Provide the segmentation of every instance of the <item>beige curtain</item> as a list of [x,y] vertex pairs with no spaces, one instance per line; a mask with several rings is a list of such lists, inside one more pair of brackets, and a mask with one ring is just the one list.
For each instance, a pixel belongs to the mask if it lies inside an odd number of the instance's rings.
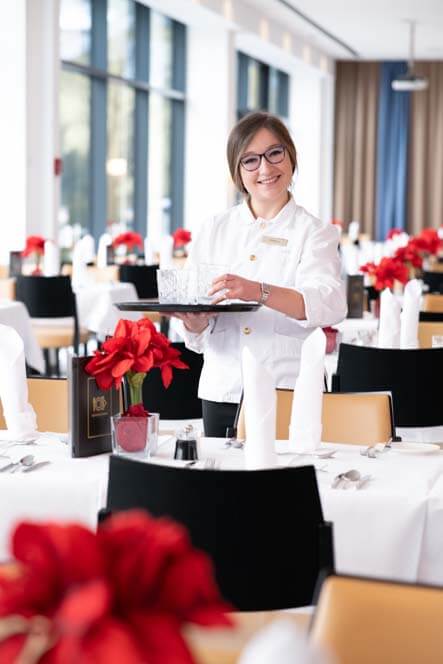
[[336,67],[335,124],[334,168],[334,217],[343,221],[346,227],[350,221],[355,220],[360,222],[361,231],[374,236],[375,218],[375,179],[378,101],[379,62],[346,62],[338,61]]
[[414,234],[426,227],[438,227],[443,224],[443,62],[420,62],[415,65],[414,69],[421,75],[426,77],[430,84],[426,91],[411,93],[409,154],[408,195],[408,231]]

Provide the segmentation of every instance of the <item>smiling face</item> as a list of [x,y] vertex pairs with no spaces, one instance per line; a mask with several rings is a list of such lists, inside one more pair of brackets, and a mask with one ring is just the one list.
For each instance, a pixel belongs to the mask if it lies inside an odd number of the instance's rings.
[[[250,195],[250,202],[252,206],[260,207],[268,205],[284,207],[288,199],[288,188],[291,182],[293,171],[292,165],[287,150],[285,150],[284,159],[279,163],[275,164],[269,163],[263,156],[258,168],[253,171],[248,171],[240,164],[240,173],[244,187]],[[247,146],[241,158],[251,153],[261,154],[274,146],[281,146],[281,140],[267,128],[261,128],[254,136]]]

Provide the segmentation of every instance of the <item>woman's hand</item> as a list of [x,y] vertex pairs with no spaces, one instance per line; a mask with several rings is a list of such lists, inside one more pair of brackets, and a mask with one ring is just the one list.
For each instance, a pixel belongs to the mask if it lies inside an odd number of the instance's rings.
[[209,323],[209,319],[217,315],[216,313],[206,313],[202,312],[194,313],[190,313],[174,312],[170,314],[170,315],[182,320],[186,329],[192,333],[199,334],[204,331],[207,327]]
[[[227,299],[238,299],[246,301],[259,301],[261,294],[261,288],[259,282],[249,280],[236,275],[229,274],[225,274],[213,280],[211,290],[209,290],[208,295],[212,295],[217,294],[216,299],[211,303],[216,304]],[[225,291],[222,293],[218,292]]]

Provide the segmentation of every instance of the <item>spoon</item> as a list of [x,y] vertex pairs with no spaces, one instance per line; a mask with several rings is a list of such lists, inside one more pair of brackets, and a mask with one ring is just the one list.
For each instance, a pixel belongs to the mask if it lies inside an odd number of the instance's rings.
[[29,467],[29,466],[33,465],[34,461],[34,455],[26,455],[17,462],[12,462],[0,468],[0,472],[4,472],[9,471],[13,472],[21,466]]
[[331,488],[338,488],[342,482],[348,483],[349,482],[357,482],[360,480],[361,476],[360,472],[356,469],[352,469],[346,472],[341,473],[335,477],[332,483]]
[[34,456],[32,455],[26,455],[16,463],[12,469],[10,471],[12,474],[21,468],[28,468],[32,467],[35,461]]

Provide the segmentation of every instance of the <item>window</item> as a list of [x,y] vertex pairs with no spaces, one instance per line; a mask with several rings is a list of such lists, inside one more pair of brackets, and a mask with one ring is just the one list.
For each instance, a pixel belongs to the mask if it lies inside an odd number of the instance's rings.
[[287,119],[289,115],[289,77],[286,73],[239,52],[238,56],[237,99],[237,115],[239,119],[248,113],[257,110],[269,111],[279,116],[283,119]]
[[133,0],[61,0],[60,21],[61,76],[60,93],[60,125],[63,165],[60,222],[88,231],[97,237],[113,224],[146,234],[149,219],[148,233],[156,237],[183,225],[183,187],[186,31],[185,26]]

